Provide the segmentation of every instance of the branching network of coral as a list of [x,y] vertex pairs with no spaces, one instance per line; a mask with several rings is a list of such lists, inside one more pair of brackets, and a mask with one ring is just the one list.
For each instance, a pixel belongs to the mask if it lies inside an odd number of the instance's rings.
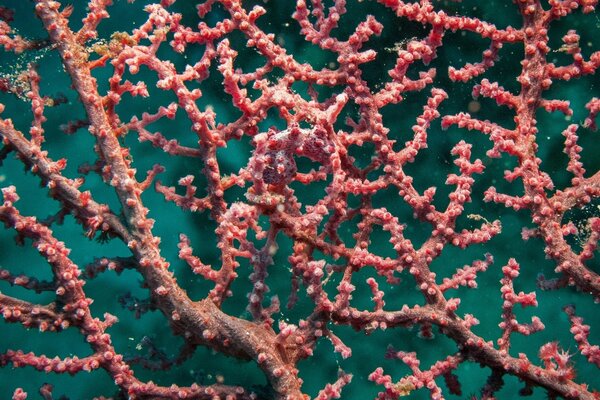
[[[286,28],[331,59],[319,65],[298,51],[290,51],[279,33],[278,1],[209,0],[198,2],[163,0],[156,4],[103,0],[80,2],[37,1],[0,4],[0,61],[31,57],[25,65],[0,73],[0,156],[4,236],[0,263],[0,370],[5,398],[69,398],[70,392],[54,387],[53,377],[72,374],[74,381],[100,371],[112,385],[88,396],[136,399],[307,399],[362,398],[362,387],[378,398],[501,398],[507,382],[518,382],[511,395],[598,400],[599,326],[594,326],[595,303],[600,300],[597,245],[600,236],[598,140],[594,138],[600,87],[589,85],[573,102],[560,97],[561,89],[594,76],[600,65],[600,53],[579,29],[599,30],[595,0],[518,0],[502,5],[497,12],[517,15],[515,26],[489,22],[474,10],[453,2],[383,0],[363,2],[296,0]],[[210,367],[213,353],[254,364],[264,379],[255,385],[232,384],[225,379],[151,380],[146,373],[176,369],[190,360]],[[179,349],[144,341],[145,354],[123,347],[120,328],[151,312],[182,343]],[[30,349],[34,340],[60,343],[76,339],[88,347],[87,353],[49,356]],[[340,370],[309,394],[321,362],[304,363],[322,353],[324,341]],[[104,287],[130,316],[114,316],[90,295],[96,281],[107,276]],[[463,34],[480,59],[444,61],[448,47]],[[76,222],[93,249],[82,258],[60,229]],[[524,243],[538,251],[545,274],[527,273],[517,255]],[[372,45],[379,36],[403,26],[413,27],[414,33],[383,49]],[[368,372],[344,367],[361,347],[380,364]],[[434,356],[425,361],[406,335],[426,343],[443,338],[455,347],[425,347]],[[20,369],[47,382],[32,390],[8,378]],[[483,292],[499,300],[477,311],[460,302]],[[119,281],[132,274],[143,298],[116,291]],[[564,319],[566,328],[559,340],[538,311]],[[515,257],[497,256],[493,247],[507,230],[514,233],[501,240],[514,248]],[[478,382],[462,389],[469,365],[482,367]],[[34,262],[20,262],[17,245],[41,254]],[[211,229],[192,233],[183,220],[196,218]],[[504,64],[518,73],[501,79],[489,73]],[[20,325],[23,337],[40,330],[30,342],[6,333]],[[509,117],[499,120],[480,117],[482,107]],[[377,16],[351,10],[365,3],[378,8]],[[501,219],[510,214],[522,216],[516,231]],[[380,333],[390,340],[382,353],[373,341]],[[548,151],[546,137],[561,138],[561,148]],[[163,236],[159,226],[172,225],[178,237]],[[389,123],[389,112],[408,124],[408,129]],[[128,20],[118,31],[105,28],[110,21]],[[434,187],[425,176],[445,171]],[[538,119],[560,115],[541,129]],[[402,111],[404,105],[418,106],[418,115]],[[213,249],[210,261],[198,248]],[[193,275],[198,289],[181,277]],[[448,253],[470,258],[466,265]],[[576,297],[578,307],[559,296]],[[492,322],[492,327],[482,331],[480,321]],[[394,58],[389,69],[380,57]],[[127,16],[116,9],[138,10]],[[555,302],[544,306],[540,295]],[[52,79],[68,83],[51,87]],[[482,210],[467,211],[473,202]],[[512,59],[501,52],[513,48]]]

